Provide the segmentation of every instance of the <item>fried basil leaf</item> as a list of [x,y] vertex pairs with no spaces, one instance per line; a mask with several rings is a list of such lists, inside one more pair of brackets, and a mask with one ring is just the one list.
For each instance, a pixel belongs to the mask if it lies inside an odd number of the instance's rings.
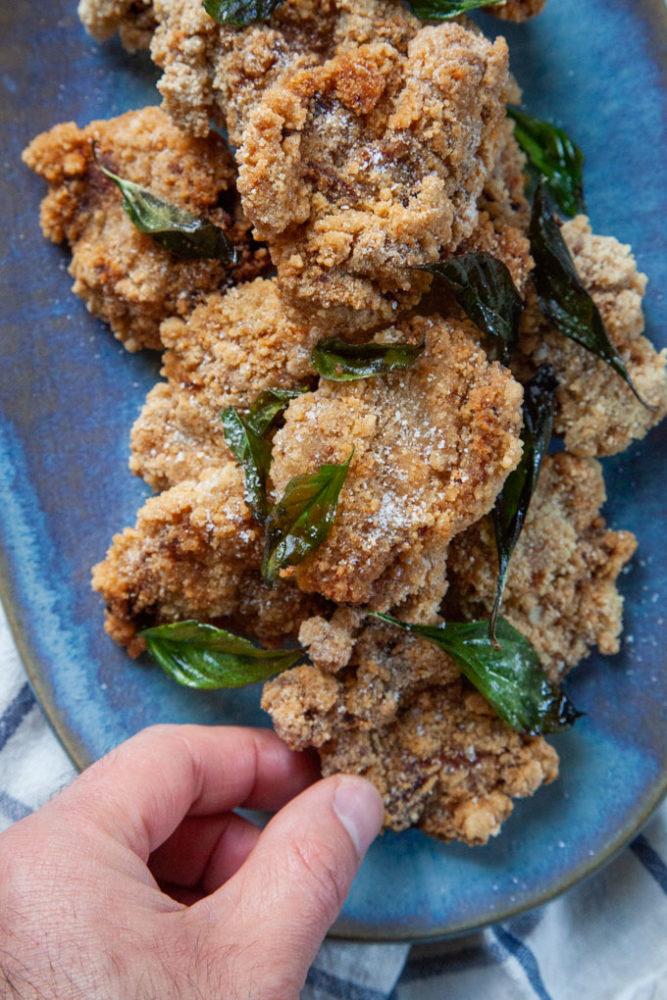
[[236,263],[238,259],[237,251],[222,230],[207,219],[170,204],[139,185],[121,178],[104,167],[96,158],[97,164],[101,171],[118,186],[123,196],[123,208],[132,222],[139,231],[150,236],[161,246],[176,256],[185,259],[218,259],[225,262]]
[[333,337],[319,340],[311,355],[311,362],[316,371],[328,379],[335,381],[351,381],[388,373],[394,370],[410,367],[423,351],[425,346],[425,341],[415,344],[397,342],[384,344],[372,342],[361,344],[350,344],[339,338]]
[[496,501],[492,515],[499,560],[499,570],[495,598],[489,625],[489,634],[493,643],[497,642],[495,628],[510,559],[524,525],[530,502],[536,488],[542,459],[548,449],[551,440],[555,405],[555,393],[558,385],[552,365],[541,365],[536,374],[524,387],[522,443],[523,451],[520,463],[508,476]]
[[266,496],[266,483],[271,461],[271,443],[266,436],[273,428],[278,418],[293,399],[308,390],[299,388],[294,390],[268,389],[261,392],[245,418],[233,407],[229,407],[221,412],[225,441],[244,471],[245,501],[255,520],[263,527],[268,511]]
[[204,9],[218,24],[239,27],[244,27],[259,22],[266,21],[283,0],[203,0]]
[[409,0],[409,5],[415,16],[422,20],[429,21],[442,21],[452,19],[469,10],[504,3],[506,0]]
[[523,306],[523,301],[505,264],[488,253],[480,252],[453,257],[437,263],[420,266],[420,270],[429,271],[444,281],[459,305],[473,322],[485,333],[502,344],[502,359],[506,362],[517,341],[519,322]]
[[583,189],[583,172],[584,156],[580,149],[565,132],[552,124],[536,118],[513,107],[507,107],[507,113],[515,122],[514,134],[519,144],[527,155],[532,166],[545,177],[550,192],[561,210],[568,215],[572,216],[586,211]]
[[252,515],[260,525],[264,525],[268,509],[266,498],[266,483],[271,461],[271,441],[258,434],[242,416],[232,407],[227,407],[221,415],[225,440],[232,453],[243,469],[245,490],[244,499]]
[[549,681],[541,665],[536,651],[529,641],[503,618],[497,620],[497,635],[501,642],[501,648],[495,648],[489,637],[489,623],[485,621],[458,623],[447,623],[436,626],[424,626],[405,623],[382,614],[372,613],[375,617],[428,640],[444,650],[457,664],[465,676],[485,698],[509,727],[518,732],[533,735],[560,731],[571,725],[580,714],[574,707],[565,694]]
[[258,434],[263,436],[273,429],[278,417],[282,414],[292,400],[308,391],[308,386],[294,389],[284,389],[270,388],[262,391],[249,411],[246,419],[249,426]]
[[264,680],[295,665],[303,656],[303,649],[279,650],[266,650],[255,647],[250,641],[216,627],[193,620],[151,627],[138,634],[145,639],[148,653],[166,672],[182,685],[194,688],[210,690],[222,688],[233,688]]
[[544,181],[539,182],[535,195],[530,226],[531,253],[535,261],[533,278],[541,311],[553,326],[563,335],[575,341],[604,361],[623,378],[638,400],[649,409],[654,409],[643,401],[630,377],[624,362],[609,338],[597,306],[581,281],[562,235],[560,228],[548,206],[544,191]]
[[345,464],[324,464],[315,474],[295,477],[287,485],[283,497],[269,512],[265,525],[266,533],[266,542],[262,571],[265,578],[272,581],[277,578],[281,569],[300,563],[324,542],[334,522],[339,495],[346,478],[354,449]]

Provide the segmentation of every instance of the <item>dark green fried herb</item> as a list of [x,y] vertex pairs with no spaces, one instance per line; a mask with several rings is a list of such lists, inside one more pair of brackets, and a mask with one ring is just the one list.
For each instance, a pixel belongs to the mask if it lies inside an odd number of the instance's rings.
[[121,178],[103,166],[94,154],[100,170],[118,186],[123,196],[123,209],[139,231],[152,237],[158,244],[178,257],[186,259],[218,259],[225,262],[236,263],[238,259],[237,251],[222,230],[207,219],[170,204],[139,185]]
[[505,264],[487,253],[481,252],[462,255],[433,264],[423,265],[419,269],[432,273],[445,282],[458,304],[475,324],[485,333],[502,344],[502,359],[507,361],[518,338],[519,322],[523,306],[522,299]]
[[580,714],[576,710],[565,694],[549,681],[540,663],[537,653],[529,641],[503,618],[497,620],[497,633],[502,648],[496,648],[489,638],[489,622],[449,623],[436,626],[424,626],[405,623],[383,614],[371,613],[375,617],[428,640],[444,650],[457,664],[465,676],[489,702],[503,721],[517,732],[533,735],[560,731],[571,725]]
[[303,649],[281,650],[266,650],[255,647],[250,641],[210,625],[188,620],[147,629],[139,633],[146,641],[147,650],[153,659],[172,677],[184,686],[207,690],[238,687],[264,680],[295,665],[303,656]]
[[409,6],[416,17],[426,21],[442,21],[451,19],[472,9],[490,6],[505,2],[505,0],[409,0]]
[[234,408],[228,406],[221,415],[225,440],[232,453],[243,469],[245,490],[244,495],[245,501],[254,518],[260,525],[264,524],[268,510],[266,498],[266,483],[271,461],[271,441],[258,434]]
[[362,379],[386,373],[411,366],[423,351],[425,346],[425,341],[415,345],[401,342],[383,344],[372,342],[357,345],[348,343],[341,339],[333,337],[320,340],[312,351],[311,362],[316,371],[328,379],[335,381],[346,381]]
[[339,494],[348,473],[353,451],[345,464],[325,464],[314,474],[295,477],[287,485],[282,499],[270,510],[265,524],[266,534],[266,544],[262,572],[266,579],[273,581],[277,578],[281,569],[301,562],[324,542],[334,522]]
[[558,224],[548,206],[544,191],[544,182],[540,181],[536,190],[530,226],[531,253],[535,261],[533,278],[541,311],[554,327],[563,335],[575,341],[604,361],[623,378],[638,400],[649,409],[654,409],[641,398],[630,377],[624,362],[609,338],[597,306],[579,278]]
[[207,13],[219,24],[240,27],[244,27],[259,22],[266,21],[283,0],[203,0],[203,5]]
[[550,192],[561,210],[568,215],[575,215],[586,211],[583,189],[583,172],[584,156],[579,148],[564,131],[549,123],[536,118],[512,107],[507,107],[507,113],[515,122],[515,136],[519,144],[527,155],[531,164],[546,180]]
[[492,643],[497,644],[495,628],[511,556],[522,530],[537,483],[542,459],[548,449],[552,433],[557,382],[552,365],[542,365],[536,374],[524,387],[523,416],[524,420],[522,432],[523,451],[520,463],[508,476],[496,501],[492,514],[499,561],[499,570],[495,598],[489,625],[489,633]]
[[292,400],[308,391],[308,386],[292,389],[286,389],[270,388],[262,391],[257,398],[247,415],[247,423],[258,435],[265,435],[275,426],[277,419],[284,411]]
[[221,413],[225,441],[244,471],[245,501],[256,521],[263,526],[268,512],[266,496],[266,483],[271,461],[271,443],[266,437],[290,401],[300,395],[305,389],[288,390],[276,389],[267,389],[260,394],[245,418],[231,406]]

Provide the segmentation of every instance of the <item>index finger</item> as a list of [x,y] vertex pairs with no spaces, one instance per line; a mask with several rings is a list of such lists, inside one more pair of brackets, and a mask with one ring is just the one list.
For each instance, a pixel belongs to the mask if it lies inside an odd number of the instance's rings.
[[318,778],[317,767],[309,755],[291,752],[272,731],[237,727],[218,727],[160,725],[145,730],[116,748],[85,771],[50,806],[68,810],[87,819],[127,845],[144,860],[167,839],[186,815],[211,815],[239,807],[276,810]]

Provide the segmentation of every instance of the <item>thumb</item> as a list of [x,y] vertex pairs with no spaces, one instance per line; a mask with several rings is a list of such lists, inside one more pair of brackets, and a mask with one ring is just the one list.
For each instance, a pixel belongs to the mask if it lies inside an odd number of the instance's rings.
[[337,775],[316,783],[284,807],[265,828],[245,864],[222,888],[195,907],[213,907],[209,917],[225,918],[231,915],[236,935],[253,952],[254,985],[265,976],[272,997],[297,997],[311,963],[327,931],[338,915],[366,851],[381,828],[384,812],[381,798],[375,787],[363,778]]

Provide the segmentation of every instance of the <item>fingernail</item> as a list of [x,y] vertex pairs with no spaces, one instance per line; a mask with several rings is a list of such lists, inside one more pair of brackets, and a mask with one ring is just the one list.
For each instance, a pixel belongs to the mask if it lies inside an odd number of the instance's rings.
[[338,784],[333,801],[334,810],[353,841],[360,859],[364,856],[368,848],[381,829],[384,813],[384,809],[380,795],[371,783],[361,778],[343,777]]

